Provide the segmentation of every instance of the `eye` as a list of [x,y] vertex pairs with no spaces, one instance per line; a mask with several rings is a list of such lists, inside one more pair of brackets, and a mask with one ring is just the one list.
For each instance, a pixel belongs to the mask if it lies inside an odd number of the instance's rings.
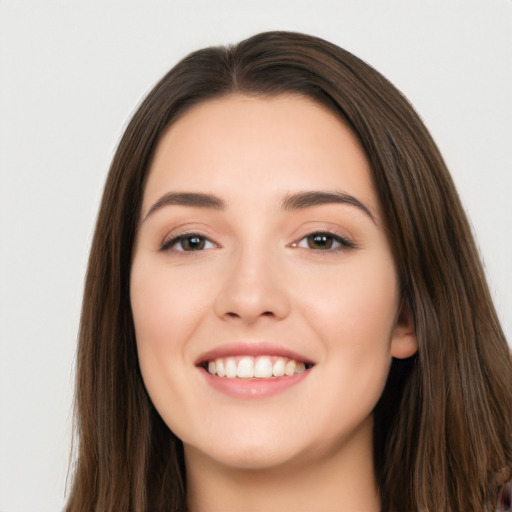
[[292,245],[291,246],[311,249],[320,251],[337,250],[344,248],[354,248],[355,244],[341,236],[327,232],[318,232],[314,233],[311,233]]
[[207,238],[201,235],[193,233],[188,233],[177,236],[164,241],[159,250],[172,250],[182,252],[194,252],[217,247],[217,245],[212,242]]

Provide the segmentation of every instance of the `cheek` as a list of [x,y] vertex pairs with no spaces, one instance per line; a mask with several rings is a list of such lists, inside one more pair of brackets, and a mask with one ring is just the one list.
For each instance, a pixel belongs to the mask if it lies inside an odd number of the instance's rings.
[[[155,271],[155,265],[147,265],[152,270],[147,272],[143,266],[134,262],[132,269],[130,288],[130,295],[135,331],[139,364],[144,384],[152,403],[168,427],[181,439],[186,440],[189,432],[195,430],[194,424],[197,418],[197,405],[192,390],[182,384],[187,381],[187,368],[191,368],[192,362],[187,355],[187,342],[196,330],[201,316],[201,296],[192,285],[187,286],[187,282],[176,280],[176,276],[171,276],[165,267]],[[184,424],[182,418],[188,418]]]
[[[133,261],[130,288],[130,297],[136,337],[139,363],[145,386],[155,406],[166,421],[172,416],[170,412],[176,403],[183,405],[183,398],[179,384],[183,378],[183,372],[191,363],[187,358],[187,342],[197,327],[202,309],[200,302],[201,296],[194,287],[172,279],[167,269],[163,267],[157,270],[154,264],[145,266],[143,261]],[[151,271],[145,269],[150,267]]]
[[206,294],[204,289],[201,290],[185,277],[180,279],[180,273],[171,272],[164,266],[156,270],[154,264],[149,272],[142,263],[134,262],[131,278],[130,289],[130,296],[138,346],[140,350],[150,349],[157,351],[179,351],[186,340],[196,327],[198,320],[203,314]]
[[372,261],[362,259],[325,276],[317,276],[315,293],[310,293],[307,300],[303,301],[302,306],[310,327],[323,344],[325,356],[325,369],[328,373],[333,389],[340,390],[340,400],[346,404],[344,410],[359,411],[359,415],[369,414],[380,397],[386,381],[391,361],[391,342],[399,300],[398,284],[392,262],[383,258]]
[[305,291],[299,295],[304,298],[304,306],[311,312],[310,317],[312,323],[325,332],[328,345],[334,344],[332,348],[341,346],[364,350],[368,348],[388,350],[399,302],[398,282],[392,261],[384,255],[379,258],[370,255],[349,261],[346,266],[341,266],[334,270],[315,275],[315,288],[306,295]]

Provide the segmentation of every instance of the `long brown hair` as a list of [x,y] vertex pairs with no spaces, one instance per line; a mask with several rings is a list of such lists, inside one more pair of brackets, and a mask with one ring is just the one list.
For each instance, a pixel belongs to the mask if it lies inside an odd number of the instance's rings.
[[405,361],[393,361],[386,389],[374,412],[374,454],[383,511],[490,511],[499,485],[510,470],[512,455],[512,367],[509,349],[497,319],[468,222],[444,162],[429,133],[406,99],[379,73],[347,51],[318,38],[295,33],[271,32],[257,35],[234,46],[202,49],[186,57],[154,87],[133,117],[119,145],[108,176],[94,236],[86,278],[77,357],[76,408],[77,451],[67,512],[186,511],[186,487],[182,446],[155,411],[146,392],[139,372],[129,294],[131,258],[145,182],[155,147],[170,124],[195,104],[228,94],[269,95],[296,93],[312,98],[337,114],[357,136],[369,161],[400,280],[402,295],[413,317],[419,348],[417,355]]

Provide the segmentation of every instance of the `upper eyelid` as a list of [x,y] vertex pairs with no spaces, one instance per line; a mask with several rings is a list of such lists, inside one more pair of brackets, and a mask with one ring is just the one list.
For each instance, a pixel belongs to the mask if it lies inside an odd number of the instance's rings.
[[160,245],[161,250],[170,248],[174,246],[182,239],[188,237],[197,236],[198,238],[202,238],[209,242],[213,245],[219,247],[219,244],[214,241],[210,237],[195,231],[186,231],[186,232],[174,234],[169,234],[165,236]]
[[186,236],[196,235],[207,239],[213,242],[212,235],[203,225],[194,223],[185,223],[166,229],[165,233],[162,238],[162,244],[171,239],[175,239]]
[[309,237],[316,235],[326,235],[331,237],[339,243],[346,248],[357,248],[357,244],[353,240],[352,238],[347,236],[336,233],[331,231],[321,230],[315,230],[304,235],[299,238],[294,242],[292,242],[291,246],[298,246],[298,244]]
[[[306,237],[316,234],[324,234],[339,238],[345,240],[350,241],[354,241],[354,237],[347,229],[337,225],[337,224],[313,221],[314,222],[309,222],[296,231],[296,240],[300,240]],[[308,224],[313,224],[313,226],[308,226]]]
[[200,231],[192,230],[188,231],[187,229],[187,231],[179,232],[174,232],[172,231],[166,234],[163,239],[163,244],[167,241],[175,240],[189,236],[195,236],[207,239],[211,241],[212,241],[209,236],[199,232]]

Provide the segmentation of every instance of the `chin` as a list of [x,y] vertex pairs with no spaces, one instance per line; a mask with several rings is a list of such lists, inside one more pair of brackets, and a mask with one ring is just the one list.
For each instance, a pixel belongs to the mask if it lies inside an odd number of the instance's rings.
[[[285,436],[270,430],[258,435],[257,429],[245,429],[239,436],[231,432],[227,434],[217,437],[217,441],[206,442],[205,445],[184,443],[186,461],[189,455],[195,458],[205,457],[215,463],[232,469],[249,470],[266,470],[279,467],[296,460],[304,453],[305,447],[291,441],[289,432]],[[249,437],[246,432],[251,432]]]

